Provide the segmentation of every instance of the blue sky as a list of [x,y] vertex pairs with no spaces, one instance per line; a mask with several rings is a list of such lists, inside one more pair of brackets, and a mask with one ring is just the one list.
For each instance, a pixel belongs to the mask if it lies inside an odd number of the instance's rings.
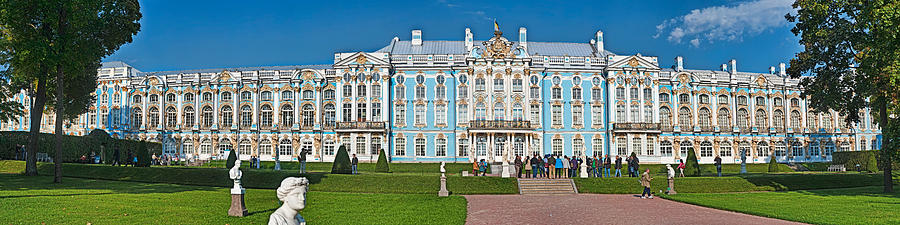
[[671,67],[674,56],[684,56],[685,67],[695,69],[715,69],[732,58],[738,60],[738,71],[767,72],[768,67],[787,61],[802,48],[782,15],[793,11],[788,0],[712,1],[534,1],[456,1],[450,0],[406,1],[146,1],[142,3],[142,29],[132,42],[104,61],[124,61],[143,71],[151,71],[232,67],[316,64],[331,64],[334,52],[374,51],[388,44],[393,36],[408,41],[411,29],[422,29],[424,40],[463,40],[465,27],[471,28],[477,40],[492,37],[492,20],[496,18],[507,38],[516,42],[518,27],[528,27],[528,41],[588,42],[599,28],[604,31],[606,49],[618,54],[640,54],[660,57],[660,67]]

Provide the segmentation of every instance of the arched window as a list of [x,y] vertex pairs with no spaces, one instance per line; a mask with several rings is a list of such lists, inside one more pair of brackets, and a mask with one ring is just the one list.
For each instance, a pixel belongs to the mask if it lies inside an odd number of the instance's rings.
[[170,93],[166,95],[166,102],[175,102],[176,98],[175,99],[175,95],[174,93]]
[[817,156],[821,155],[821,150],[818,141],[813,141],[813,142],[809,144],[809,155],[812,156]]
[[262,139],[264,140],[260,141],[258,152],[258,155],[261,157],[265,156],[269,156],[269,157],[273,155],[271,142],[267,139]]
[[693,151],[693,146],[691,142],[685,140],[680,143],[680,156],[684,161],[688,156],[688,151]]
[[689,129],[692,125],[691,121],[692,119],[690,110],[686,107],[683,107],[679,109],[679,125],[683,127],[682,129]]
[[795,129],[799,129],[801,126],[801,116],[799,112],[795,110],[791,112],[791,127]]
[[731,157],[732,155],[733,149],[730,142],[726,141],[719,143],[719,156],[722,157]]
[[281,140],[278,146],[278,155],[281,156],[291,156],[293,155],[291,141],[288,139],[284,139],[282,140]]
[[[315,122],[314,114],[315,112],[312,105],[308,104],[303,106],[302,110],[303,116],[303,121],[302,123],[304,127],[313,127]],[[333,112],[333,105],[332,107],[332,114]]]
[[[202,101],[207,102],[209,102],[213,100],[212,93],[208,92],[204,92],[202,95]],[[152,99],[155,99],[154,95],[152,96],[151,97],[151,102],[156,102]]]
[[201,144],[200,149],[200,153],[201,155],[205,155],[207,156],[211,154],[212,148],[211,142],[209,139],[205,139]]
[[713,148],[712,144],[708,141],[703,141],[700,145],[700,157],[713,157]]
[[787,147],[785,142],[783,141],[778,141],[777,143],[776,141],[774,148],[774,152],[776,157],[781,157],[786,156],[787,153],[786,150]]
[[718,104],[726,104],[730,103],[728,101],[729,97],[728,96],[723,94],[724,95],[719,95],[717,101]]
[[289,128],[293,126],[293,118],[294,114],[293,113],[293,109],[291,105],[283,105],[281,108],[280,117],[281,115],[281,123],[284,127],[285,128]]
[[[293,92],[291,91],[286,90],[281,92],[281,100],[283,100],[288,101],[293,100]],[[312,91],[308,90],[306,90],[305,89],[304,94],[306,94],[307,91],[311,93],[309,94],[312,94]],[[305,97],[307,96],[303,96]]]
[[193,127],[195,120],[195,113],[193,107],[189,106],[188,106],[184,108],[184,119],[183,117],[184,126],[189,129],[192,127]]
[[238,150],[239,155],[244,155],[248,156],[252,155],[251,150],[252,149],[251,146],[250,141],[245,139],[245,140],[240,141],[239,145]]
[[665,93],[660,93],[659,96],[659,101],[664,103],[668,103],[670,100],[669,94]]
[[769,156],[769,152],[770,150],[767,142],[766,141],[762,141],[757,144],[757,156],[760,157],[765,157]]
[[212,126],[213,122],[213,111],[211,107],[209,106],[205,106],[202,110],[202,116],[203,124],[202,124],[204,128],[208,128]]
[[705,94],[701,94],[699,97],[699,103],[702,104],[707,104],[711,103],[709,101],[709,96]]
[[229,139],[225,138],[218,142],[218,150],[217,155],[220,159],[221,158],[227,157],[228,152],[232,150],[233,150],[232,144],[231,143]]
[[501,103],[496,103],[494,106],[493,114],[494,118],[494,120],[504,120],[505,113],[505,109],[503,104]]
[[136,95],[132,97],[133,99],[133,103],[138,104],[142,103],[142,96],[138,95]]
[[807,113],[807,124],[809,129],[813,132],[817,132],[818,130],[818,115],[811,111]]
[[765,107],[766,105],[766,101],[764,97],[759,96],[757,97],[756,98],[756,105],[759,106]]
[[756,127],[762,129],[766,129],[768,128],[767,123],[767,116],[765,111],[761,109],[760,109],[756,111],[755,124]]
[[193,103],[195,99],[194,98],[194,94],[192,93],[185,93],[183,97],[183,101],[186,103]]
[[143,119],[142,111],[138,108],[134,108],[132,111],[132,128],[135,129],[140,129],[140,127],[142,123],[142,117]]
[[703,127],[711,127],[710,120],[711,120],[711,116],[709,110],[706,108],[701,108],[698,112],[698,121],[700,126]]
[[747,96],[738,96],[737,99],[737,105],[746,105],[748,104],[748,100]]
[[227,129],[231,127],[233,123],[233,109],[229,106],[227,105],[222,107],[221,112],[221,116],[220,118],[222,126],[223,129]]
[[486,120],[486,107],[484,103],[479,103],[476,105],[475,112],[475,119],[478,120]]
[[149,129],[156,129],[159,125],[159,110],[156,108],[154,107],[150,109],[148,117],[149,117]]
[[832,114],[829,112],[825,112],[827,113],[822,113],[824,114],[822,118],[823,124],[824,125],[823,128],[830,132],[833,127],[833,125]]
[[791,155],[795,157],[800,157],[804,155],[803,151],[803,147],[801,143],[799,142],[793,142],[792,145],[792,153]]
[[659,111],[660,117],[660,123],[664,126],[671,126],[672,124],[672,119],[670,110],[666,107],[661,107]]
[[518,103],[517,103],[513,105],[513,113],[512,118],[513,116],[513,120],[520,121],[524,120],[524,115],[522,105]]
[[[224,102],[228,102],[232,100],[232,94],[229,92],[222,92],[221,95],[221,101]],[[174,95],[173,96],[174,98]]]
[[241,107],[240,117],[240,123],[241,127],[250,127],[252,123],[252,111],[250,106],[249,105],[245,105]]
[[726,108],[721,108],[718,112],[717,118],[718,120],[718,126],[725,129],[731,129],[731,123],[729,110]]
[[332,104],[326,104],[324,108],[324,121],[325,125],[331,127],[335,126],[336,116],[335,106]]
[[242,91],[240,95],[240,100],[243,101],[250,101],[252,98],[252,93],[249,91]]
[[177,110],[173,107],[168,107],[166,111],[166,126],[170,128],[174,128],[176,126],[177,122]]
[[748,157],[751,155],[751,151],[752,151],[750,143],[746,141],[742,142],[741,142],[739,146],[738,151],[737,153],[739,154],[743,153],[744,155]]
[[673,154],[673,147],[671,142],[667,141],[662,141],[660,144],[660,154],[663,156],[671,157]]
[[271,128],[273,124],[273,110],[271,106],[267,105],[263,105],[260,109],[260,126],[264,128]]
[[783,125],[784,117],[783,112],[780,110],[775,110],[773,114],[773,126],[777,128],[783,128],[784,124]]

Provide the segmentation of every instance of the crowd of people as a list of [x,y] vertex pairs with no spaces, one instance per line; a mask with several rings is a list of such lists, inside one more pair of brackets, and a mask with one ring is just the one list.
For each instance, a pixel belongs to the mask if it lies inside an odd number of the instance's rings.
[[[577,157],[571,157],[564,155],[556,155],[548,154],[543,156],[536,154],[524,157],[517,155],[514,163],[516,170],[517,178],[546,178],[550,179],[561,178],[570,178],[579,176],[582,164],[586,164],[585,168],[589,177],[619,177],[623,176],[623,159],[621,156],[599,155],[585,158]],[[624,159],[625,166],[627,167],[627,171],[626,175],[630,177],[640,177],[640,169],[639,158],[633,154]],[[473,164],[473,173],[480,173],[484,174],[487,168],[487,163],[482,160]]]

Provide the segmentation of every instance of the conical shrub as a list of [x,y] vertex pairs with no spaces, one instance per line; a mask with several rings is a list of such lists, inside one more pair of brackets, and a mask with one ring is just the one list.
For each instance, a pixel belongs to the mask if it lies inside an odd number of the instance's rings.
[[341,145],[335,157],[331,173],[334,174],[351,174],[352,170],[349,155],[344,145]]
[[390,173],[390,167],[386,157],[386,155],[383,149],[379,150],[379,155],[378,160],[376,164],[375,172],[388,173]]
[[699,176],[701,175],[697,157],[695,151],[692,149],[688,151],[688,155],[687,159],[685,163],[685,176]]

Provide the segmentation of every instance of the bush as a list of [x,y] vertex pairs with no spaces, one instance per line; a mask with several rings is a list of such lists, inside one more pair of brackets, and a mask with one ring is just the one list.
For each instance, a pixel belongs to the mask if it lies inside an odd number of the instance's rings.
[[770,173],[774,173],[779,172],[778,169],[778,164],[774,156],[773,156],[769,158],[771,159],[770,160],[768,164],[768,172]]
[[137,166],[142,167],[150,167],[152,160],[149,149],[148,148],[148,144],[149,143],[141,141],[137,149],[136,153],[135,153],[138,160],[137,165]]
[[857,164],[859,164],[861,170],[870,171],[878,171],[877,166],[877,162],[871,165],[876,168],[869,169],[870,157],[879,157],[880,152],[873,150],[871,151],[858,151],[838,152],[834,152],[832,158],[832,165],[843,165],[849,170],[855,170]]
[[352,174],[352,168],[351,168],[349,155],[344,145],[341,145],[335,157],[335,160],[332,166],[331,174]]
[[[112,163],[114,149],[120,149],[120,157],[123,161],[129,150],[134,152],[139,141],[110,138],[105,138],[105,133],[100,130],[96,130],[85,136],[78,136],[64,135],[63,140],[62,159],[58,159],[64,162],[79,162],[82,155],[89,156],[92,151],[96,154],[103,154],[101,156],[106,163]],[[22,131],[4,131],[0,133],[0,159],[11,159],[15,157],[16,145],[27,146],[30,133]],[[55,140],[53,134],[41,133],[39,136],[37,152],[46,153],[50,156],[55,158]],[[161,143],[146,143],[152,153],[161,154]],[[101,153],[101,145],[105,146],[105,151]]]
[[701,175],[700,171],[700,167],[698,161],[695,151],[691,150],[689,150],[687,159],[685,163],[685,176],[699,176]]
[[866,165],[866,171],[871,172],[878,172],[877,160],[875,154],[868,154],[869,158]]
[[388,173],[390,173],[390,167],[386,157],[386,155],[383,149],[379,150],[379,155],[377,163],[376,162],[375,172]]
[[226,161],[226,169],[230,169],[233,167],[234,167],[235,162],[237,159],[237,157],[234,150],[232,150],[230,151]]

